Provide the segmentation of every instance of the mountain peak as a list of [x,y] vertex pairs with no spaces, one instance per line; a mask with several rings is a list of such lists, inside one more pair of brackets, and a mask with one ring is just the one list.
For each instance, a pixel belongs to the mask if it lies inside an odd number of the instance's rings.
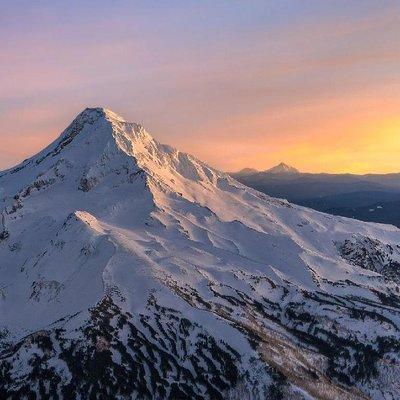
[[295,174],[300,172],[295,168],[289,165],[282,162],[281,163],[265,171],[266,173],[281,174]]
[[110,110],[104,107],[88,107],[78,114],[76,118],[74,119],[72,123],[77,123],[77,122],[81,124],[86,122],[93,123],[100,119],[115,120],[113,121],[125,122],[125,119],[121,116]]
[[[32,157],[25,160],[20,164],[10,169],[0,173],[0,177],[6,175],[15,173],[29,166],[35,168],[40,165],[42,170],[43,161],[54,163],[55,157],[59,157],[64,160],[69,158],[72,163],[80,162],[84,163],[89,158],[101,157],[104,153],[105,149],[114,143],[117,147],[132,156],[133,143],[141,142],[150,143],[153,139],[140,124],[127,122],[123,117],[112,111],[104,107],[88,107],[78,114],[56,140],[51,143],[41,151]],[[68,155],[66,153],[73,152]],[[78,150],[79,156],[76,153]],[[142,146],[135,146],[139,148]]]
[[112,132],[111,124],[116,123],[126,123],[125,119],[119,115],[108,109],[103,107],[94,107],[92,108],[86,108],[76,116],[70,124],[61,134],[58,140],[54,144],[50,145],[57,148],[61,147],[62,148],[68,144],[83,131],[86,129],[90,131],[91,135],[96,131],[96,135],[110,136]]

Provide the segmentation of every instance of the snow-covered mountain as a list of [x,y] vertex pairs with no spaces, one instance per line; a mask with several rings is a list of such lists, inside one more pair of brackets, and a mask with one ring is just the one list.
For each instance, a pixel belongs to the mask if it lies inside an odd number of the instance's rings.
[[141,126],[126,121],[107,109],[85,109],[53,144],[18,166],[0,174],[0,399],[400,399],[400,346],[400,230],[392,226],[364,223],[313,211],[262,194],[213,169],[189,155],[155,141]]

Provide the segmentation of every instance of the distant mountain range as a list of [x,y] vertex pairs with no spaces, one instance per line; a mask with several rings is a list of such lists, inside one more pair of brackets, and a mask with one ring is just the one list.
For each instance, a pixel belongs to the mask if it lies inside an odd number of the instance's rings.
[[271,168],[264,171],[258,171],[257,169],[251,168],[245,168],[235,173],[232,174],[236,175],[242,175],[246,176],[260,174],[296,174],[301,173],[297,169],[289,165],[282,162],[281,163]]
[[284,163],[281,163],[270,169],[261,172],[251,168],[246,168],[231,175],[244,184],[272,196],[285,198],[292,202],[326,212],[366,221],[387,223],[400,226],[400,173],[384,174],[372,174],[360,175],[352,174],[302,173],[295,168]]

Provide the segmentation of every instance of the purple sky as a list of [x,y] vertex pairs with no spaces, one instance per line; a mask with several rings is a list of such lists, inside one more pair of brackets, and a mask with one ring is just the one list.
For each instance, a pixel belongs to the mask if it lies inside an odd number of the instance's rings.
[[399,154],[400,148],[400,1],[341,0],[219,1],[17,1],[3,3],[0,16],[0,169],[8,167],[38,151],[59,134],[78,112],[88,106],[105,106],[133,121],[142,123],[151,134],[161,141],[192,153],[220,169],[235,170],[247,166],[264,169],[283,160],[305,171],[387,172],[400,170]]

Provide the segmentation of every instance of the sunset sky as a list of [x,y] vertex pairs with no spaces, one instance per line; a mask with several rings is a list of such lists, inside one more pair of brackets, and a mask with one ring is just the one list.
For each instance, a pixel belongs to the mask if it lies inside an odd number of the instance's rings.
[[194,155],[220,169],[232,171],[247,167],[264,169],[283,161],[303,171],[320,172],[400,172],[400,0],[305,0],[221,1],[217,0],[147,1],[16,1],[2,2],[0,17],[0,170],[8,167],[35,153],[58,136],[75,115],[88,106],[104,106],[122,115],[128,120],[140,123],[157,139]]

